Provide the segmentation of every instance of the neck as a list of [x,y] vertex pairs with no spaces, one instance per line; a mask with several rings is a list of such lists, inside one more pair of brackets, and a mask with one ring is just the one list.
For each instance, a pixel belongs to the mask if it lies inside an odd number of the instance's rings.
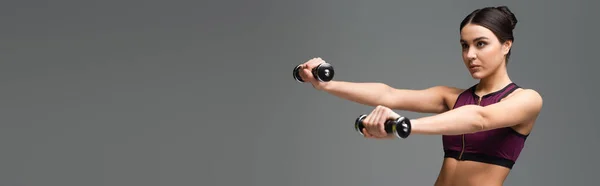
[[506,67],[507,66],[503,65],[493,73],[486,77],[482,79],[480,79],[480,81],[476,88],[476,93],[480,95],[484,95],[501,89],[508,84],[512,82],[507,73]]

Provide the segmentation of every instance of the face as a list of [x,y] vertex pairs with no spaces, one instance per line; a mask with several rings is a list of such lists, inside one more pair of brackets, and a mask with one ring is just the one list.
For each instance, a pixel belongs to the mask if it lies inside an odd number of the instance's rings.
[[491,30],[481,26],[472,24],[468,24],[460,31],[461,38],[460,42],[462,50],[462,54],[463,60],[472,77],[476,79],[482,79],[497,71],[504,64],[505,56],[508,52],[511,44],[510,41],[503,43],[501,43]]

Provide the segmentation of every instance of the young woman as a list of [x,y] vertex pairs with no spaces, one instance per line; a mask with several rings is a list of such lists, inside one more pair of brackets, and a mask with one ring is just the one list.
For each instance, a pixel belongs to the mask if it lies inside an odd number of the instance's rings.
[[542,96],[534,90],[520,87],[510,79],[506,68],[514,39],[512,32],[517,22],[516,16],[505,6],[476,9],[460,23],[460,44],[464,63],[472,77],[480,82],[466,89],[446,86],[437,86],[420,90],[399,89],[380,83],[337,81],[319,82],[312,77],[310,70],[324,61],[319,58],[312,59],[302,65],[301,77],[311,83],[314,88],[351,101],[376,107],[364,120],[365,128],[363,132],[366,138],[381,139],[392,139],[397,137],[384,131],[383,123],[388,119],[394,119],[401,116],[392,110],[405,110],[424,113],[436,113],[432,116],[412,119],[412,134],[433,135],[442,135],[445,156],[439,175],[435,183],[436,186],[445,186],[456,185],[467,186],[474,185],[499,186],[503,184],[524,146],[525,140],[532,129],[542,107]]

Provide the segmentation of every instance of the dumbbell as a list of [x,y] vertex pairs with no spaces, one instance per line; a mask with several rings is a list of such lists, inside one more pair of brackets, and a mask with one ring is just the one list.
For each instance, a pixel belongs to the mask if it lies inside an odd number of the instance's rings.
[[[319,81],[323,82],[327,82],[332,80],[334,76],[335,72],[332,65],[328,63],[322,63],[312,69],[312,73],[313,77]],[[299,65],[294,68],[293,72],[293,76],[296,81],[301,82],[306,82],[301,78],[300,74],[301,66]]]
[[[411,131],[411,124],[410,119],[409,119],[405,117],[400,117],[396,119],[388,119],[384,124],[384,128],[387,134],[389,134],[394,133],[396,137],[401,138],[403,139],[408,137],[410,135]],[[364,136],[365,135],[361,132],[364,128],[362,121],[368,116],[364,114],[358,117],[355,122],[355,130]]]

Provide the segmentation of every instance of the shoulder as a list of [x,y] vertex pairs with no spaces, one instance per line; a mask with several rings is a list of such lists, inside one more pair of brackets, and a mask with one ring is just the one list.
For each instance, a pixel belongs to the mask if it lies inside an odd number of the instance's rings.
[[523,105],[535,111],[539,111],[543,105],[543,98],[541,94],[537,91],[533,89],[519,88],[519,90],[514,91],[511,95],[507,97],[503,100],[501,101],[508,101],[522,105]]
[[493,113],[499,115],[498,117],[501,117],[501,115],[509,115],[518,121],[514,123],[523,123],[528,120],[536,118],[539,113],[541,112],[543,104],[543,99],[540,93],[533,89],[529,89],[520,87],[516,89],[506,97],[500,101],[494,104],[487,106],[482,109],[486,111],[487,115],[492,115],[489,113]]
[[[476,107],[478,112],[481,114],[482,118],[485,118],[486,128],[512,127],[517,125],[524,126],[532,126],[537,117],[541,111],[543,102],[542,96],[536,90],[520,88],[511,93],[511,94],[499,102],[482,107]],[[526,134],[530,132],[522,132]],[[530,128],[526,130],[532,130]]]

